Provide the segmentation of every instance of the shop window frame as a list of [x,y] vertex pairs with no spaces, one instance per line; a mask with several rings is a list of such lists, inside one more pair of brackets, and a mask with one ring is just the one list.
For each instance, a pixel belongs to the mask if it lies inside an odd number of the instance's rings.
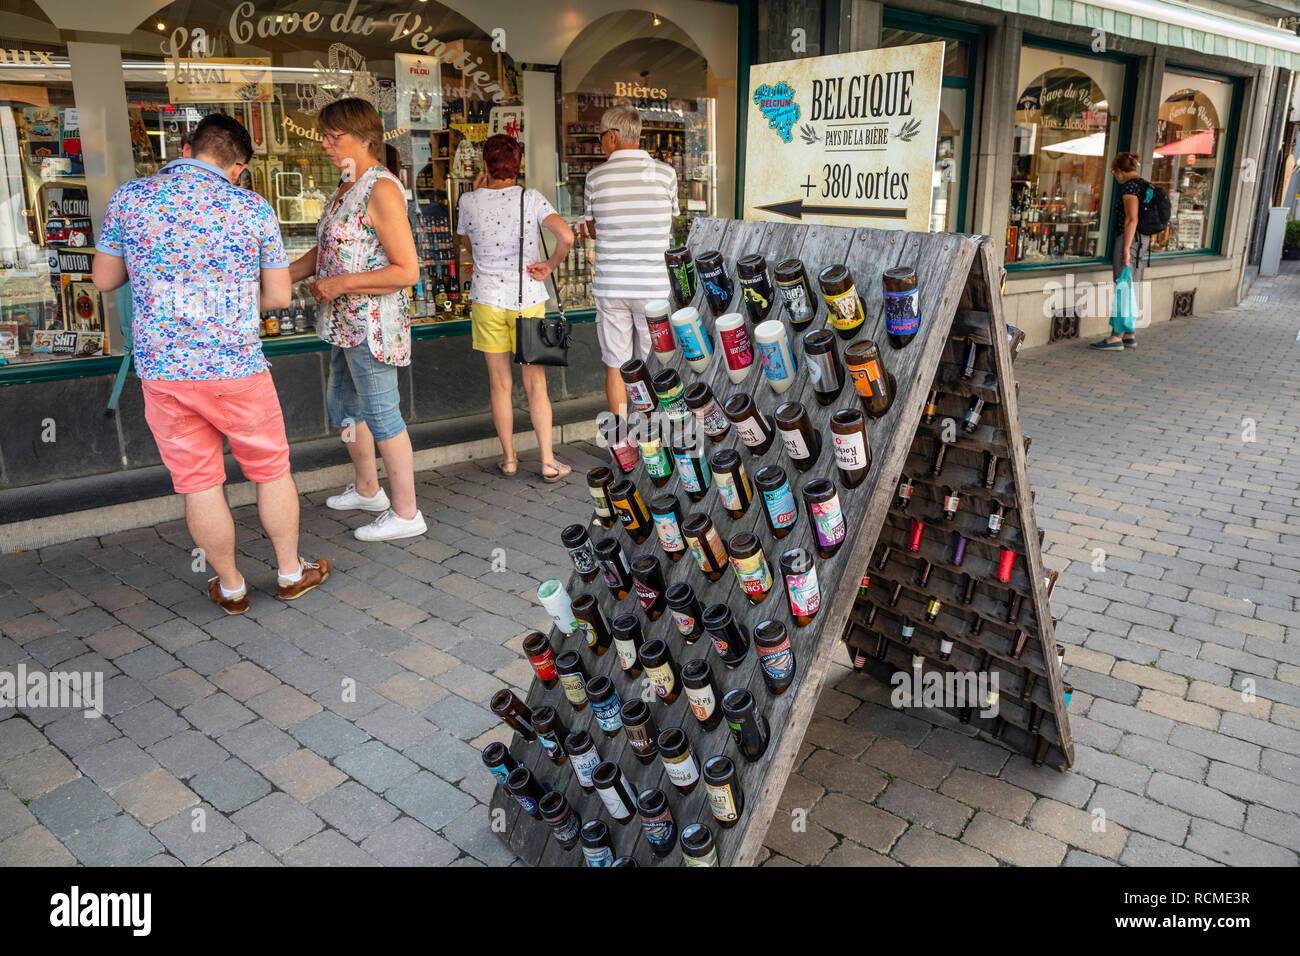
[[[1226,173],[1234,167],[1230,164],[1235,158],[1238,140],[1238,131],[1246,77],[1215,72],[1167,61],[1160,75],[1154,78],[1162,83],[1165,75],[1171,73],[1193,76],[1231,84],[1232,90],[1228,118],[1224,127],[1223,157],[1221,171]],[[1223,175],[1216,188],[1216,206],[1209,244],[1198,249],[1152,252],[1150,256],[1151,260],[1170,260],[1198,256],[1222,256],[1222,242],[1226,224],[1231,175]],[[1154,123],[1159,121],[1159,108],[1164,104],[1162,99],[1157,105]]]
[[[1115,142],[1115,153],[1131,150],[1133,114],[1136,104],[1138,56],[1111,52],[1095,53],[1087,46],[1028,33],[1022,36],[1021,46],[1068,54],[1090,59],[1119,63],[1125,69],[1121,95],[1121,111]],[[1047,270],[1067,270],[1095,268],[1110,265],[1115,233],[1114,216],[1107,209],[1106,214],[1105,240],[1101,248],[1105,254],[1086,258],[1072,258],[1061,261],[1003,263],[1008,274],[1040,272]],[[1010,220],[1003,220],[1003,234]],[[1014,112],[1014,100],[1009,104]],[[1019,55],[1017,61],[1017,74],[1019,70]],[[1111,175],[1108,167],[1105,175]]]
[[984,26],[918,14],[910,11],[887,7],[883,10],[882,29],[900,29],[921,33],[942,39],[967,42],[968,48],[968,77],[942,76],[942,87],[965,90],[964,130],[962,156],[962,174],[958,189],[958,210],[955,233],[964,233],[967,219],[969,188],[974,170],[970,166],[973,142],[976,136],[973,126],[978,73],[981,62],[980,49],[987,31]]

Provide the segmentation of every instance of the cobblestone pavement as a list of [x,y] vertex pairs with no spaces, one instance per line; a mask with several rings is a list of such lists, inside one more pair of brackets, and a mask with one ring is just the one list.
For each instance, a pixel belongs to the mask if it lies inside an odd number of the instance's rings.
[[[764,864],[1296,864],[1300,841],[1300,564],[1297,426],[1300,281],[1288,275],[1261,289],[1250,307],[1145,330],[1139,351],[1094,356],[1080,342],[1026,351],[1017,366],[1047,564],[1062,572],[1052,600],[1074,694],[1070,715],[1078,759],[1071,773],[1041,769],[940,713],[889,710],[885,685],[836,664],[767,840]],[[418,488],[430,531],[423,541],[362,545],[349,532],[365,519],[326,511],[321,492],[303,502],[303,553],[331,557],[337,570],[326,586],[287,606],[274,599],[271,554],[250,507],[236,512],[253,597],[248,615],[228,618],[205,598],[182,522],[0,557],[0,670],[102,671],[106,717],[87,720],[78,710],[0,709],[0,864],[274,864],[507,865],[514,859],[488,828],[486,805],[493,783],[479,762],[482,745],[507,736],[484,704],[499,686],[524,687],[532,675],[519,647],[523,633],[548,622],[531,595],[542,579],[568,573],[558,531],[590,510],[580,475],[604,454],[581,444],[562,450],[576,476],[559,487],[541,483],[534,459],[509,481],[479,461],[424,474]]]

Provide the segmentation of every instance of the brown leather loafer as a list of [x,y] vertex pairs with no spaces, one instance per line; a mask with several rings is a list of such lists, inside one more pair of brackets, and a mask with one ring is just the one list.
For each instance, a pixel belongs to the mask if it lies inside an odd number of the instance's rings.
[[331,570],[330,560],[322,558],[314,562],[310,562],[300,557],[303,568],[302,578],[296,582],[286,583],[285,578],[279,577],[277,581],[277,596],[282,600],[294,600],[323,583],[329,577]]
[[222,608],[228,615],[236,615],[245,613],[249,608],[249,601],[246,581],[243,592],[236,598],[226,598],[222,595],[218,577],[214,577],[208,581],[208,597]]

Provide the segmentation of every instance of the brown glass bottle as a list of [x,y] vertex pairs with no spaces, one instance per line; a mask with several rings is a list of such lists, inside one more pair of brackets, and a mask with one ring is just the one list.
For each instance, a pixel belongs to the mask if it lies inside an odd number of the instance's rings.
[[972,433],[978,428],[982,412],[986,404],[984,399],[977,396],[973,398],[969,407],[963,418],[963,430],[967,433]]
[[603,820],[596,819],[585,822],[580,830],[580,844],[586,865],[590,867],[610,867],[615,860],[609,828]]
[[778,465],[766,465],[755,474],[754,484],[763,502],[763,511],[769,529],[775,538],[780,539],[786,537],[796,525],[798,516],[797,506],[784,470]]
[[681,670],[682,683],[692,712],[705,731],[712,731],[721,720],[720,696],[713,679],[712,670],[708,662],[702,659],[696,659],[686,663]]
[[982,472],[983,487],[987,489],[993,489],[996,483],[999,463],[999,458],[991,452],[985,452],[984,457],[984,466]]
[[869,339],[851,343],[845,350],[845,362],[864,410],[869,417],[877,419],[885,415],[893,405],[895,392],[893,375],[884,369],[878,346]]
[[659,405],[649,369],[644,361],[635,358],[621,365],[619,370],[626,392],[629,406],[636,411],[644,413],[652,411]]
[[810,552],[802,548],[796,548],[783,553],[778,561],[783,579],[787,598],[795,624],[800,627],[808,625],[817,614],[820,606],[821,594],[814,561]]
[[735,289],[731,278],[727,273],[722,254],[714,249],[700,254],[696,259],[696,271],[700,282],[704,287],[709,306],[715,318],[731,310]]
[[624,824],[634,818],[636,804],[634,791],[627,777],[618,765],[611,761],[604,761],[593,772],[592,777],[596,790],[609,814],[616,822]]
[[871,467],[871,453],[864,416],[861,411],[854,409],[840,409],[831,415],[831,429],[840,484],[847,489],[855,488],[864,480]]
[[627,597],[633,586],[630,565],[620,543],[611,537],[598,541],[595,547],[596,557],[607,585],[616,599],[620,601]]
[[543,705],[533,709],[534,723],[539,743],[547,757],[557,766],[565,764],[568,758],[562,742],[570,735],[569,729],[561,722],[554,708],[548,705]]
[[621,714],[622,702],[610,678],[604,675],[597,675],[589,680],[587,684],[588,695],[593,707],[593,714],[597,724],[607,736],[612,738],[618,735],[622,729]]
[[551,791],[543,796],[539,802],[540,815],[550,828],[557,842],[566,852],[571,850],[578,845],[582,821],[561,792]]
[[642,665],[658,699],[665,705],[673,704],[681,693],[681,683],[678,667],[665,641],[660,639],[653,639],[642,644],[639,652]]
[[821,452],[821,437],[814,427],[806,409],[799,402],[786,402],[777,407],[774,417],[777,429],[781,437],[786,453],[798,471],[805,472],[814,466]]
[[694,644],[704,632],[701,621],[702,609],[692,587],[689,582],[680,581],[668,587],[666,598],[671,617],[677,630],[681,634],[686,645]]
[[737,452],[731,449],[723,449],[710,456],[709,465],[713,474],[721,504],[732,518],[738,519],[744,515],[751,503],[753,494],[749,479],[742,460]]
[[675,847],[677,835],[675,822],[665,794],[660,789],[651,788],[640,791],[637,800],[637,809],[642,823],[642,831],[654,855],[661,858],[667,855]]
[[728,543],[728,551],[731,563],[739,584],[751,604],[761,604],[770,592],[773,584],[773,579],[770,567],[757,536],[749,532],[742,532],[733,536]]
[[940,438],[937,442],[935,452],[930,470],[931,477],[938,477],[942,474],[946,460],[946,456],[949,445]]
[[846,265],[838,264],[824,268],[817,278],[828,307],[827,322],[842,339],[852,339],[865,323],[865,312],[855,286],[852,274]]
[[761,456],[769,449],[775,437],[775,430],[766,416],[759,412],[753,400],[749,395],[737,394],[728,399],[723,407],[728,420],[735,426],[739,436],[751,455]]
[[702,623],[720,658],[728,668],[734,669],[743,663],[747,655],[750,641],[745,628],[735,617],[727,605],[721,602],[705,606],[702,617]]
[[800,260],[792,258],[781,261],[775,268],[774,275],[792,330],[797,334],[807,328],[814,319],[816,312],[816,295],[808,278],[804,265]]
[[698,286],[696,267],[690,250],[686,245],[667,249],[664,254],[672,298],[677,310],[690,305],[696,293]]
[[686,735],[680,728],[668,728],[661,732],[658,739],[658,750],[667,777],[680,794],[687,795],[693,792],[698,784],[700,777],[699,768]]
[[933,423],[937,414],[937,405],[939,398],[939,391],[936,389],[930,391],[923,412],[921,422],[928,425]]
[[734,763],[728,757],[720,755],[706,759],[703,768],[703,777],[708,795],[710,809],[719,826],[727,830],[736,824],[744,810],[744,795]]
[[526,813],[534,817],[539,817],[538,803],[546,793],[527,767],[520,766],[511,772],[507,779],[506,788],[519,803]]
[[587,486],[594,505],[594,521],[602,527],[607,528],[613,527],[617,520],[612,504],[609,499],[608,490],[614,482],[613,472],[609,467],[601,466],[590,470],[587,474]]
[[891,346],[896,349],[902,349],[916,337],[920,321],[918,280],[915,270],[910,267],[897,267],[885,271],[882,276],[885,324]]
[[652,764],[658,753],[657,742],[659,730],[647,704],[638,697],[623,703],[621,713],[622,725],[630,746],[638,760],[644,765]]
[[657,558],[651,555],[643,555],[632,562],[632,572],[636,594],[642,611],[650,621],[656,621],[661,617],[666,604],[666,585],[660,563]]
[[575,569],[585,582],[591,582],[599,572],[593,545],[586,529],[583,525],[575,523],[567,526],[562,530],[561,539],[570,556]]
[[771,310],[775,300],[775,293],[764,256],[752,252],[738,259],[736,264],[737,274],[750,323],[755,325],[765,320]]
[[485,766],[490,772],[499,785],[505,786],[510,772],[520,766],[503,742],[493,742],[485,747],[482,752],[482,759]]
[[588,676],[578,651],[569,650],[561,653],[556,659],[556,667],[560,683],[566,698],[577,712],[584,710],[587,706],[589,700],[586,688]]
[[681,523],[682,517],[680,504],[675,494],[664,494],[650,500],[648,508],[657,533],[661,548],[670,560],[675,563],[686,553],[687,547],[682,536]]
[[802,493],[809,522],[813,532],[813,542],[818,556],[824,560],[834,555],[845,541],[847,529],[839,499],[833,483],[825,479],[814,479],[804,484]]
[[643,639],[640,621],[635,615],[626,613],[615,617],[612,623],[612,635],[615,648],[618,654],[621,668],[629,679],[634,679],[640,676],[642,670],[639,659],[639,652]]
[[721,537],[709,515],[702,513],[693,513],[685,519],[682,526],[683,534],[699,568],[711,582],[719,580],[728,566],[728,557]]
[[579,624],[586,642],[596,656],[601,656],[608,650],[611,640],[608,624],[600,607],[593,595],[583,593],[573,600],[572,605],[575,618]]
[[960,373],[960,377],[964,380],[969,380],[973,378],[978,356],[978,346],[972,337],[967,337],[964,341],[965,356],[963,362]]
[[697,382],[688,387],[685,394],[686,403],[707,437],[713,442],[719,442],[730,429],[731,425],[720,403],[707,383]]
[[845,383],[845,368],[841,363],[837,352],[834,335],[826,329],[819,329],[805,333],[802,342],[809,378],[819,405],[828,407],[839,396]]
[[755,650],[766,687],[772,695],[780,695],[790,686],[795,673],[796,661],[789,635],[784,625],[777,621],[769,620],[759,623],[754,630],[754,640]]
[[580,787],[588,794],[594,792],[594,786],[591,780],[591,773],[601,760],[592,737],[585,729],[570,734],[565,741],[565,746]]
[[610,490],[610,498],[616,513],[626,532],[639,544],[644,543],[651,531],[651,519],[638,489],[630,480],[625,479],[614,484]]
[[758,712],[754,698],[746,688],[736,688],[724,695],[722,702],[723,712],[734,741],[743,757],[751,763],[760,759],[766,750],[770,739],[770,732],[767,720]]
[[524,637],[523,650],[538,678],[546,689],[553,688],[559,679],[556,669],[556,655],[548,637],[540,632],[533,632]]
[[532,711],[508,689],[503,688],[495,693],[490,700],[490,710],[518,732],[527,741],[531,742],[537,740]]

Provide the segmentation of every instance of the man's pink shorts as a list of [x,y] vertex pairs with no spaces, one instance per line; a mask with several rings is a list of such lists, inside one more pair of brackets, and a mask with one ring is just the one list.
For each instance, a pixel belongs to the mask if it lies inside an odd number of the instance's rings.
[[269,482],[282,477],[290,472],[289,453],[282,410],[269,370],[256,375],[235,379],[186,381],[142,380],[145,403],[145,417],[178,494],[195,493],[225,483],[222,438],[228,438],[231,450],[248,481]]

